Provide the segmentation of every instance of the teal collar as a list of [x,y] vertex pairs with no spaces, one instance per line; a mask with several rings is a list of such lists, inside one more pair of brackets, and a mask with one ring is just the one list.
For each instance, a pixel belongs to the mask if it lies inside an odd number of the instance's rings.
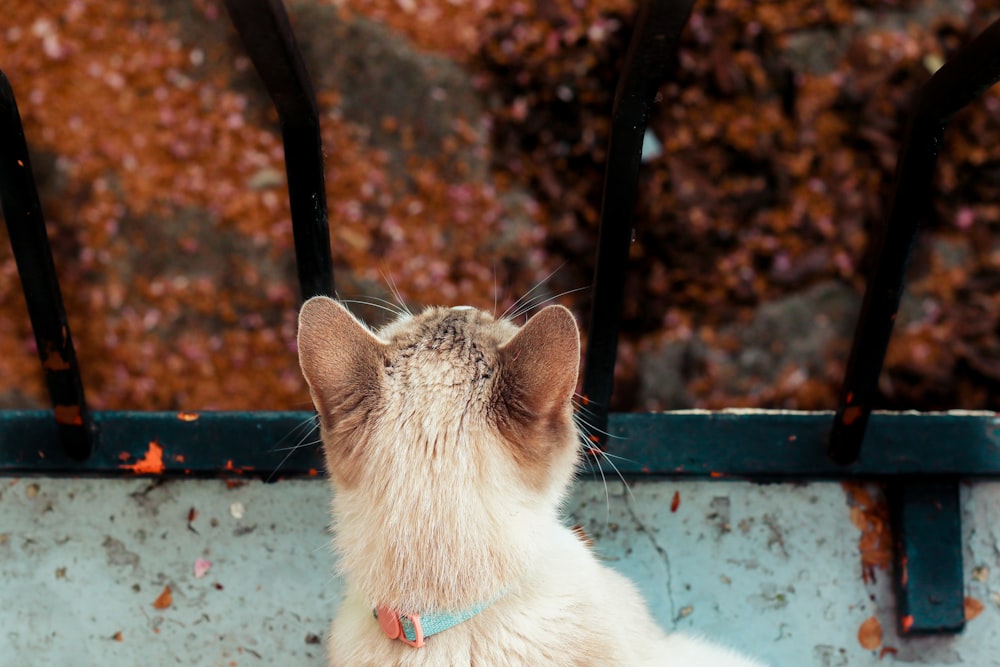
[[448,613],[410,614],[403,614],[392,611],[387,607],[381,606],[374,610],[373,614],[378,621],[385,635],[390,639],[397,639],[411,646],[419,648],[424,646],[426,638],[449,629],[475,616],[493,604],[492,600],[477,605],[460,612]]

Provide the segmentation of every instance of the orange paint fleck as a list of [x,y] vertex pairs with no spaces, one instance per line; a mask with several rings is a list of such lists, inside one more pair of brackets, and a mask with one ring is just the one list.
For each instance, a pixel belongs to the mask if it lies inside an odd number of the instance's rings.
[[980,615],[984,609],[984,606],[982,602],[974,598],[968,597],[964,597],[964,605],[965,621],[971,621]]
[[914,617],[911,615],[905,615],[901,620],[901,628],[904,633],[909,632],[913,626],[914,622]]
[[675,491],[671,502],[670,509],[671,512],[674,513],[677,511],[680,505],[680,496],[679,491]]
[[56,405],[54,408],[54,414],[57,423],[65,425],[73,425],[77,426],[82,425],[83,422],[79,405]]
[[850,425],[862,416],[863,412],[862,408],[857,406],[852,406],[845,409],[843,419],[843,423],[846,425]]
[[182,421],[189,422],[197,421],[200,415],[198,413],[182,412],[177,413],[177,418]]
[[147,452],[142,459],[133,464],[123,464],[118,467],[131,471],[136,474],[160,474],[164,472],[165,468],[163,460],[163,448],[157,443],[153,440],[149,444]]
[[860,626],[858,630],[858,640],[860,645],[867,650],[873,650],[878,649],[882,642],[883,632],[882,627],[877,617],[873,615],[864,621]]
[[166,585],[161,593],[153,603],[153,607],[156,609],[161,610],[169,608],[173,602],[171,589]]

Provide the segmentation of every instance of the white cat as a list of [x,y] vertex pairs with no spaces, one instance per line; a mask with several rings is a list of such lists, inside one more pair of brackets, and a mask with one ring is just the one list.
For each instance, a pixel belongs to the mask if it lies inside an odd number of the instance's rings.
[[472,308],[430,308],[415,316],[405,315],[374,334],[334,300],[317,296],[302,306],[299,322],[299,359],[319,416],[328,470],[333,486],[334,543],[347,592],[327,641],[329,666],[596,666],[761,667],[758,663],[694,638],[661,632],[632,583],[603,565],[560,519],[559,509],[581,457],[570,404],[578,376],[580,341],[575,319],[563,306],[548,306],[520,327]]

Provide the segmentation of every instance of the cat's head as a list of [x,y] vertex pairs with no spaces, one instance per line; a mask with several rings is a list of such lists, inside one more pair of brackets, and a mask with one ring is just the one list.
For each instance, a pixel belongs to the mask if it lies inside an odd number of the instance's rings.
[[[299,360],[319,416],[329,474],[336,490],[334,510],[338,532],[338,548],[348,570],[354,550],[358,566],[382,558],[396,568],[415,550],[437,560],[444,573],[459,560],[484,559],[501,568],[507,555],[513,568],[526,553],[499,554],[497,550],[529,552],[530,544],[517,544],[538,522],[535,517],[552,517],[579,460],[578,438],[571,411],[579,367],[580,339],[573,315],[561,306],[546,307],[521,327],[470,307],[430,308],[416,315],[405,315],[374,333],[337,302],[319,296],[306,302],[299,315]],[[437,600],[443,604],[454,600],[446,593]]]

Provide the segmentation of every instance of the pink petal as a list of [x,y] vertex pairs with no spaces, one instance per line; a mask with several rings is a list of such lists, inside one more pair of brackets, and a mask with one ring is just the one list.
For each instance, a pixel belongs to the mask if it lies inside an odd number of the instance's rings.
[[212,564],[210,561],[200,558],[195,560],[194,567],[194,575],[196,578],[200,578],[204,577],[208,570],[211,568]]

